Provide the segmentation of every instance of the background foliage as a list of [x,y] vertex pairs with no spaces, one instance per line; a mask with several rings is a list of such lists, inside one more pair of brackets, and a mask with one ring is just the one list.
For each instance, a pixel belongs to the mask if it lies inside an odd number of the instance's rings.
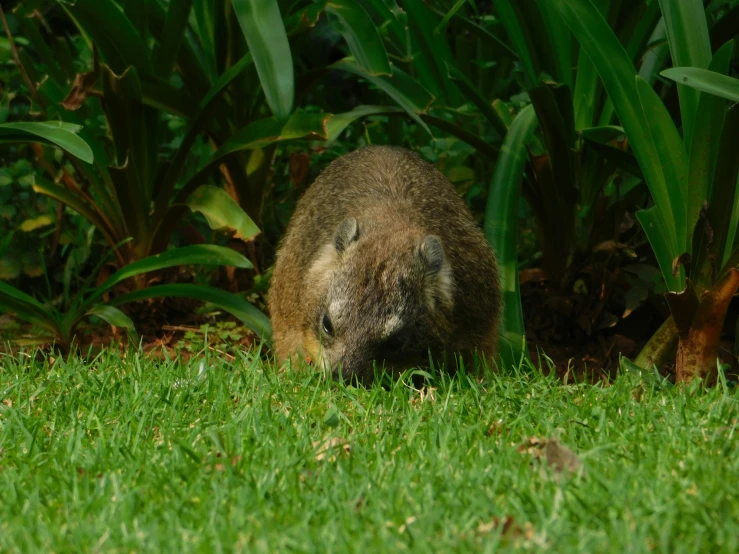
[[[731,301],[739,285],[738,107],[739,3],[733,0],[506,0],[486,1],[358,0],[307,1],[197,0],[24,0],[4,8],[5,37],[1,38],[0,146],[0,308],[15,316],[2,316],[8,339],[56,340],[65,349],[85,334],[85,321],[108,323],[161,338],[161,327],[181,317],[170,298],[206,301],[202,314],[225,309],[267,342],[270,334],[263,309],[274,252],[299,195],[324,166],[341,154],[370,143],[396,144],[417,150],[451,180],[494,246],[503,267],[506,311],[500,350],[509,362],[540,346],[564,358],[589,356],[594,344],[608,358],[627,347],[640,366],[676,364],[677,378],[716,377],[716,358],[736,364],[736,306]],[[230,248],[233,253],[217,260],[192,247],[209,243]],[[56,122],[39,135],[17,124]],[[150,262],[164,252],[172,263]],[[129,276],[108,286],[114,273]]]

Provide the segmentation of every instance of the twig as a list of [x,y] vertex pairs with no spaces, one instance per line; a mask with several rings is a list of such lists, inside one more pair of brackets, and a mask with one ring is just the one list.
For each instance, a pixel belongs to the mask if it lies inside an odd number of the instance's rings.
[[36,103],[43,109],[45,108],[38,93],[38,92],[20,59],[15,43],[2,7],[0,5],[0,19],[2,19],[3,25],[8,39],[11,52],[13,58]]

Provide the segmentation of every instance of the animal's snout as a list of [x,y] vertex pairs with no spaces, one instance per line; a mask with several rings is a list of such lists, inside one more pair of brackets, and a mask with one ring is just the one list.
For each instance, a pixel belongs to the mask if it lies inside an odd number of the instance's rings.
[[330,373],[332,379],[336,381],[342,381],[350,383],[357,382],[361,384],[367,385],[371,384],[374,377],[374,365],[372,360],[366,360],[358,356],[344,356],[335,364]]

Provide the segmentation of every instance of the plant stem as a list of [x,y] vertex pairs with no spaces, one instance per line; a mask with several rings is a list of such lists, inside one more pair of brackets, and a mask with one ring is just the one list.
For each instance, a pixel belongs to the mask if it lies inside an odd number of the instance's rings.
[[669,359],[673,358],[676,352],[678,343],[678,331],[672,316],[669,316],[665,321],[649,340],[643,348],[635,360],[635,364],[643,368],[647,368],[655,365],[659,370]]
[[13,37],[2,7],[0,5],[0,18],[3,24],[13,59],[17,66],[31,94],[38,105],[43,109],[44,105],[39,96],[37,90],[25,69],[24,65],[20,59]]

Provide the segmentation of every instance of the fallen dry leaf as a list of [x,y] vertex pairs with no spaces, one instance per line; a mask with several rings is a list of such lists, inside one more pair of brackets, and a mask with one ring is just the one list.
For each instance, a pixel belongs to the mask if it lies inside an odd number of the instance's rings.
[[336,461],[338,455],[344,454],[348,455],[350,451],[350,447],[346,440],[340,437],[332,437],[323,441],[313,441],[313,448],[318,450],[316,450],[315,460],[318,461],[326,460],[332,463]]
[[503,434],[509,430],[503,425],[503,421],[504,420],[500,419],[492,423],[491,423],[487,431],[487,436],[490,437],[490,436]]
[[297,187],[305,186],[310,168],[310,155],[305,152],[296,152],[291,154],[290,153],[289,164],[289,170],[291,181]]
[[418,405],[419,403],[422,404],[428,400],[432,405],[435,404],[435,394],[434,394],[437,389],[434,387],[424,387],[420,389],[417,389],[418,395],[413,395],[409,401],[410,404],[414,406]]
[[60,103],[66,110],[73,111],[79,109],[84,103],[88,95],[92,92],[92,88],[97,78],[97,71],[82,73],[78,73],[75,77],[73,84],[66,98]]
[[411,524],[416,521],[416,516],[409,516],[405,521],[398,529],[398,532],[402,534],[406,529]]
[[500,529],[500,534],[502,538],[511,539],[515,539],[524,538],[529,540],[533,538],[534,534],[533,525],[529,522],[524,523],[523,526],[517,524],[512,516],[508,515],[501,519],[495,516],[487,523],[480,523],[477,528],[477,533],[482,534],[486,534],[494,530]]
[[540,461],[543,459],[552,467],[555,477],[559,477],[566,471],[569,473],[576,473],[583,470],[582,463],[578,456],[570,449],[560,444],[557,438],[550,438],[530,437],[523,442],[517,447],[517,451],[522,454],[532,455],[535,461]]

